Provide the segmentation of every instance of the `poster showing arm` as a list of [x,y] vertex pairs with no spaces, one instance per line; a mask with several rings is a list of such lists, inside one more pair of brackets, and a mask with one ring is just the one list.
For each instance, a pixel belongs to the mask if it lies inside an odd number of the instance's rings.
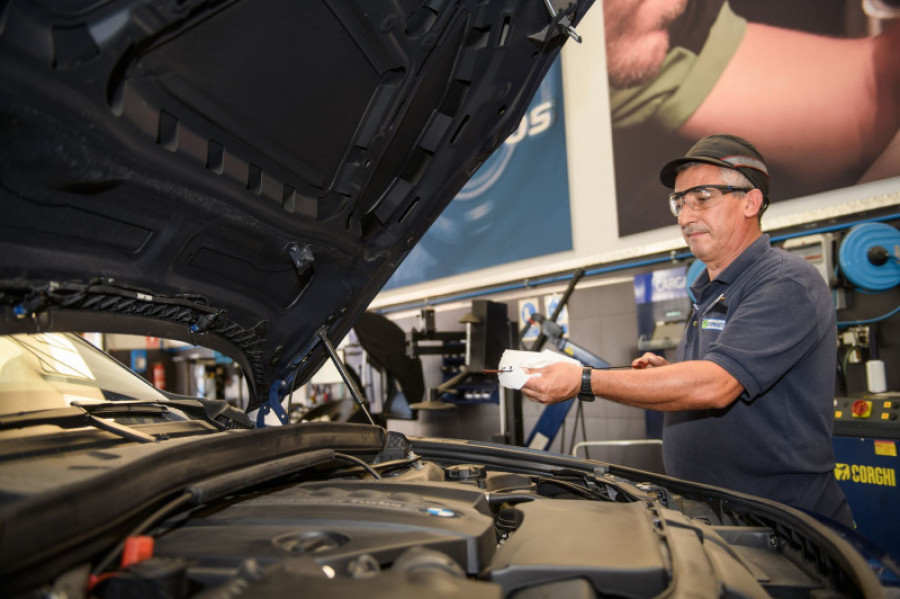
[[[888,148],[900,125],[900,63],[893,58],[900,55],[900,27],[888,22],[882,34],[849,37],[843,13],[828,9],[844,2],[747,2],[736,0],[673,0],[654,2],[611,0],[603,3],[616,176],[619,234],[625,235],[671,224],[664,212],[647,216],[645,197],[659,196],[658,165],[682,153],[702,136],[726,132],[750,139],[767,159],[773,183],[771,201],[777,202],[851,186],[863,181],[900,175],[900,162],[882,163],[876,172],[869,170]],[[771,23],[755,21],[744,16],[747,10]],[[769,24],[795,20],[790,26]]]

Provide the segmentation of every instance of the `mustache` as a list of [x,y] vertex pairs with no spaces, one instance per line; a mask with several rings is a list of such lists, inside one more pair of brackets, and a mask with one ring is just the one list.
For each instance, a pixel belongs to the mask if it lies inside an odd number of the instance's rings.
[[688,224],[682,227],[682,233],[687,236],[691,235],[695,233],[707,233],[709,232],[708,228],[704,226],[700,226],[696,224]]

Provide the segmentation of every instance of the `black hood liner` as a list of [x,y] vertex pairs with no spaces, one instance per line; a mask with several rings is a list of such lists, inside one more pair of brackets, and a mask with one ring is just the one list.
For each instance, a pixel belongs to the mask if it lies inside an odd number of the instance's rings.
[[4,86],[0,99],[0,322],[5,330],[102,330],[164,335],[221,350],[242,363],[250,380],[252,409],[306,381],[326,357],[319,335],[338,343],[422,235],[478,167],[515,128],[566,37],[558,23],[576,23],[591,0],[557,6],[553,18],[544,1],[336,0],[272,3],[244,1],[65,1],[9,2],[3,6],[0,57]]

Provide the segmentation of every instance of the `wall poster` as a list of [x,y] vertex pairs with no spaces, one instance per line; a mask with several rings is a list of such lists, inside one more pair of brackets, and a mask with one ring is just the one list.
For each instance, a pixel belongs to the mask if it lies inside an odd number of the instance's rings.
[[[671,216],[666,209],[648,210],[648,202],[663,206],[665,191],[658,179],[659,168],[670,159],[682,156],[695,140],[712,133],[732,133],[754,142],[770,166],[772,203],[900,175],[900,60],[900,25],[873,17],[873,0],[850,2],[840,0],[672,0],[656,2],[608,0],[603,3],[620,237],[672,224]],[[900,17],[900,9],[892,2],[894,17]]]
[[545,77],[518,128],[482,166],[449,205],[407,257],[384,289],[406,286],[529,258],[572,249],[572,239],[560,62],[558,58]]

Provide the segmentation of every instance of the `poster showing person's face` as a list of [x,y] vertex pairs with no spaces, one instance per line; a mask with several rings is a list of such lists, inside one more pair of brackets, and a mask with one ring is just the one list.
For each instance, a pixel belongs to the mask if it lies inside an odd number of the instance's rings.
[[617,213],[620,237],[673,224],[665,199],[669,191],[659,181],[660,166],[684,153],[696,140],[709,134],[730,133],[749,139],[766,158],[771,175],[770,202],[778,202],[900,175],[900,60],[900,26],[896,23],[900,10],[876,0],[862,0],[852,11],[845,0],[604,0],[603,10],[613,141]]

